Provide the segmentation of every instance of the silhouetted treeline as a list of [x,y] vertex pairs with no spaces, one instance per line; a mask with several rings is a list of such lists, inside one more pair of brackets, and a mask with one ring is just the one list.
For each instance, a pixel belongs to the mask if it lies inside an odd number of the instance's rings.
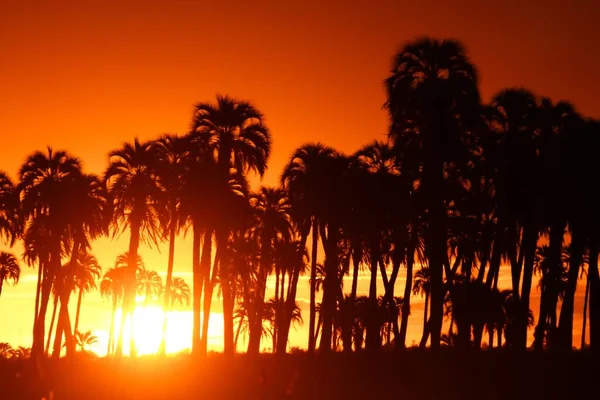
[[[404,349],[412,295],[425,295],[422,345],[480,348],[485,334],[488,347],[526,348],[529,326],[535,324],[533,348],[572,349],[574,298],[578,280],[585,279],[585,308],[589,309],[590,347],[600,345],[598,250],[600,213],[594,202],[600,167],[594,160],[600,144],[600,123],[580,116],[570,104],[539,97],[523,88],[501,90],[487,105],[479,97],[477,72],[458,41],[425,39],[406,44],[395,57],[385,84],[390,125],[388,140],[369,143],[349,156],[318,142],[302,145],[293,153],[283,171],[280,187],[262,187],[256,192],[249,190],[248,174],[264,175],[271,152],[272,137],[261,112],[251,103],[220,95],[214,103],[196,103],[189,132],[184,135],[166,135],[146,143],[135,139],[110,153],[107,171],[100,177],[82,172],[80,161],[66,152],[49,150],[31,154],[20,168],[16,185],[5,175],[0,176],[0,231],[9,241],[24,240],[26,262],[39,267],[32,354],[42,354],[49,333],[44,324],[52,292],[59,310],[53,354],[59,356],[64,336],[68,356],[75,351],[77,329],[73,327],[67,304],[78,287],[80,304],[83,284],[77,285],[94,239],[102,235],[130,235],[129,247],[118,270],[105,274],[103,293],[123,308],[121,328],[134,309],[140,281],[138,250],[140,243],[169,242],[167,276],[163,299],[165,310],[171,306],[176,288],[173,267],[177,234],[186,229],[193,236],[192,354],[207,353],[208,324],[215,290],[220,290],[224,319],[224,353],[233,355],[241,335],[248,333],[248,353],[259,353],[262,338],[269,337],[274,352],[286,353],[291,325],[304,320],[296,300],[299,276],[309,274],[310,296],[308,352],[377,350],[384,344]],[[534,322],[529,297],[537,274],[541,291],[540,309]],[[512,289],[499,291],[498,282],[502,264],[509,265]],[[357,283],[362,267],[371,273],[368,295],[358,294]],[[0,282],[14,277],[14,258],[0,265]],[[123,353],[123,327],[116,343],[109,343],[109,352]],[[266,298],[268,276],[275,277],[274,297]],[[406,286],[396,294],[396,282],[401,273],[406,276]],[[441,332],[445,316],[450,320],[449,332]],[[324,264],[318,264],[319,246],[324,250]],[[377,292],[377,281],[383,282],[384,292]],[[130,350],[135,355],[133,335]]]

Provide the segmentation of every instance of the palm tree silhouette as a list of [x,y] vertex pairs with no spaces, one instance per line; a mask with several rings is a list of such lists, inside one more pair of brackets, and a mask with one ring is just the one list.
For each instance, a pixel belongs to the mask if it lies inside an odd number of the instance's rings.
[[80,259],[77,261],[77,265],[75,273],[75,287],[79,289],[78,301],[77,302],[76,317],[73,331],[78,332],[79,320],[82,301],[84,293],[88,293],[95,289],[96,289],[96,282],[101,276],[102,269],[94,255],[85,252],[84,254],[80,255]]
[[18,261],[14,255],[8,252],[2,251],[0,254],[0,295],[1,295],[4,282],[10,281],[14,284],[18,283],[20,275],[20,267]]
[[[301,231],[301,242],[306,243],[308,235],[312,230],[311,271],[310,281],[316,283],[316,269],[320,224],[319,219],[323,217],[322,208],[322,195],[328,191],[326,177],[330,173],[328,169],[331,160],[339,155],[333,148],[317,143],[312,143],[301,146],[293,153],[288,163],[284,168],[281,180],[290,197],[290,213]],[[308,351],[313,352],[315,348],[315,315],[316,300],[315,285],[311,283],[310,294],[309,336]]]
[[[215,103],[197,103],[194,107],[190,135],[199,147],[214,155],[216,166],[216,184],[223,189],[215,191],[216,205],[211,209],[223,218],[227,218],[227,212],[219,202],[225,194],[230,192],[231,168],[238,172],[238,182],[249,172],[256,172],[262,177],[266,169],[271,150],[271,136],[261,112],[249,102],[239,100],[226,96],[217,95]],[[216,232],[217,246],[226,247],[229,227],[214,223],[205,227],[203,252],[204,256],[201,268],[209,296],[205,296],[205,300],[212,296],[214,281],[210,276],[211,264],[212,233]],[[231,289],[231,282],[221,281],[223,293],[224,313],[224,353],[233,354],[233,307]],[[210,312],[210,300],[205,306],[202,340],[198,349],[200,353],[206,353],[207,336],[206,329]],[[217,270],[212,273],[217,276]]]
[[[100,292],[102,296],[112,301],[112,308],[109,333],[109,337],[107,351],[107,355],[113,354],[114,348],[114,320],[115,322],[117,308],[120,302],[122,302],[124,296],[126,283],[127,267],[120,266],[117,262],[117,266],[108,270],[104,275],[100,283]],[[127,257],[123,255],[119,256],[125,258],[125,265],[127,265]]]
[[393,60],[390,77],[385,81],[388,97],[386,104],[391,120],[390,137],[395,140],[403,134],[406,126],[416,120],[421,133],[423,178],[422,183],[423,200],[428,210],[428,253],[431,278],[431,346],[435,348],[439,347],[443,314],[444,289],[443,284],[443,266],[446,249],[446,227],[444,205],[444,197],[440,195],[444,178],[444,161],[462,161],[458,153],[463,147],[459,145],[461,136],[468,126],[473,124],[479,108],[479,99],[476,70],[470,62],[462,45],[456,41],[424,38],[404,46],[397,54]]
[[88,352],[87,347],[95,346],[98,342],[98,339],[96,335],[92,333],[93,332],[89,330],[83,333],[76,330],[75,336],[77,344],[81,352]]
[[423,331],[426,332],[426,326],[428,319],[429,302],[429,298],[431,287],[429,268],[427,267],[423,267],[415,273],[413,285],[413,294],[418,295],[425,296],[424,313]]
[[[44,241],[44,259],[40,258],[40,267],[43,271],[38,276],[43,280],[40,284],[40,297],[39,308],[34,324],[34,335],[32,349],[33,355],[42,355],[45,333],[45,319],[49,298],[55,275],[61,267],[62,248],[68,247],[69,238],[68,225],[68,216],[72,216],[76,208],[62,194],[71,192],[73,182],[81,177],[81,168],[80,161],[63,151],[55,151],[48,147],[46,154],[38,151],[30,155],[22,165],[18,173],[19,181],[17,188],[21,202],[22,216],[30,231],[45,231],[46,236],[42,238],[38,236],[38,240]],[[72,344],[72,333],[69,328],[65,330],[68,343]],[[73,347],[68,344],[68,350]]]
[[[286,191],[280,189],[262,187],[259,192],[251,196],[250,203],[256,216],[255,233],[258,237],[260,242],[261,256],[257,282],[256,299],[253,303],[255,307],[255,312],[250,314],[250,335],[248,353],[258,353],[260,341],[258,334],[262,330],[258,324],[262,324],[263,318],[260,314],[264,311],[264,300],[267,276],[271,273],[274,262],[274,246],[277,241],[289,242],[291,238],[292,227],[289,212],[289,202]],[[277,334],[275,330],[272,336],[276,339]],[[276,292],[279,291],[279,287],[275,286]]]
[[[161,234],[160,227],[165,225],[168,215],[167,204],[164,198],[164,193],[156,177],[156,153],[153,148],[152,142],[141,142],[136,138],[133,143],[126,143],[119,149],[111,151],[109,165],[105,173],[105,178],[113,212],[112,221],[113,236],[119,235],[128,227],[131,233],[128,253],[129,257],[128,263],[129,271],[126,284],[127,289],[123,301],[123,315],[128,314],[132,315],[135,306],[136,280],[136,264],[138,248],[141,241],[157,245]],[[136,356],[133,331],[131,334],[131,355]],[[117,345],[117,355],[122,355],[122,344],[121,339]],[[125,329],[121,324],[121,330]]]
[[164,236],[169,238],[169,248],[166,283],[165,285],[164,302],[163,335],[160,346],[159,353],[164,354],[166,349],[167,312],[171,303],[170,298],[171,294],[175,249],[175,239],[182,223],[181,212],[181,199],[183,188],[183,181],[186,171],[186,167],[189,163],[190,145],[188,137],[179,137],[175,135],[164,135],[154,143],[157,161],[157,175],[161,183],[160,185],[166,193],[167,208],[169,213],[168,224],[162,227],[164,231]]

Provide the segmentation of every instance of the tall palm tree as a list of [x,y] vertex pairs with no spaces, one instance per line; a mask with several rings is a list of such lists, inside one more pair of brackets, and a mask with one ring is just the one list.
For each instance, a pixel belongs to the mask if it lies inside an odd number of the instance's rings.
[[8,252],[2,251],[0,254],[0,295],[1,295],[4,282],[12,281],[13,285],[14,284],[18,283],[20,275],[20,267],[17,258],[12,254]]
[[161,342],[159,353],[164,354],[166,350],[167,311],[170,303],[175,250],[175,239],[181,224],[180,217],[181,199],[183,187],[183,181],[189,160],[190,152],[190,143],[188,137],[180,137],[168,134],[161,137],[155,143],[155,147],[157,154],[157,175],[161,183],[160,185],[166,193],[167,208],[169,213],[168,224],[162,227],[164,231],[164,236],[169,238],[169,248],[166,283],[165,287],[164,300],[163,336]]
[[116,316],[117,307],[122,300],[124,296],[126,281],[127,268],[116,266],[116,267],[109,269],[104,275],[100,283],[100,292],[102,296],[109,299],[112,303],[112,308],[109,333],[109,337],[107,351],[107,355],[112,354],[114,346],[114,324]]
[[95,256],[88,253],[86,253],[81,255],[78,261],[75,273],[75,287],[79,289],[79,292],[77,304],[76,317],[73,331],[78,332],[79,320],[83,295],[90,292],[94,289],[96,289],[96,282],[101,276],[102,269],[99,264]]
[[[109,155],[109,165],[105,173],[105,179],[113,212],[112,219],[113,236],[119,236],[126,228],[130,228],[129,257],[128,263],[127,288],[123,301],[124,313],[132,315],[135,307],[136,277],[136,264],[139,245],[141,241],[151,244],[158,245],[161,232],[160,227],[165,225],[168,216],[167,203],[164,198],[164,192],[160,186],[160,182],[156,178],[156,154],[151,142],[140,142],[137,138],[131,143],[126,143],[119,149],[111,151]],[[134,335],[131,333],[131,354],[135,355]],[[117,354],[122,355],[122,343],[118,343],[117,348]]]
[[314,337],[316,317],[316,269],[319,238],[319,220],[322,216],[322,194],[331,189],[326,187],[328,183],[325,178],[329,173],[330,160],[338,156],[337,152],[332,148],[319,143],[306,144],[295,150],[284,169],[281,179],[282,184],[288,192],[290,203],[290,211],[292,218],[300,228],[301,234],[301,248],[306,244],[309,233],[312,232],[311,268],[310,306],[308,352],[313,352],[315,348],[315,341]]
[[289,202],[286,190],[262,187],[259,192],[252,195],[250,199],[256,218],[255,233],[260,240],[261,254],[256,293],[256,299],[253,303],[255,308],[250,316],[250,335],[248,353],[258,353],[260,345],[261,326],[263,319],[262,313],[264,309],[267,276],[271,273],[275,259],[275,248],[277,241],[289,242],[291,238],[292,226],[289,211]]
[[[82,177],[80,161],[63,151],[55,151],[48,147],[46,152],[37,151],[30,155],[21,166],[18,174],[19,182],[17,189],[21,202],[22,216],[28,227],[38,230],[43,226],[46,236],[40,240],[45,242],[43,246],[48,251],[44,255],[46,259],[41,259],[40,267],[44,271],[38,276],[43,279],[41,286],[40,305],[34,325],[34,333],[32,349],[32,353],[37,356],[43,352],[45,332],[45,319],[49,298],[55,275],[60,268],[64,248],[69,248],[69,216],[73,216],[74,212],[77,208],[69,199],[64,197],[65,192],[70,193],[73,186],[73,182]],[[65,330],[67,338],[68,348],[72,348],[73,338],[69,328]]]
[[[195,105],[191,126],[190,135],[200,148],[209,149],[209,154],[213,154],[216,165],[216,179],[219,186],[224,188],[231,179],[231,169],[243,177],[249,172],[256,172],[261,178],[266,170],[271,150],[271,136],[261,112],[249,102],[239,100],[226,96],[217,95],[216,103],[208,103],[202,102]],[[205,227],[203,252],[205,261],[202,267],[205,282],[210,296],[212,292],[211,266],[212,232],[217,240],[217,246],[226,246],[230,227],[217,224]],[[233,354],[233,304],[231,304],[231,282],[221,281],[221,286],[223,291],[224,311],[229,315],[224,316],[224,350],[226,354]],[[221,217],[226,217],[228,211],[217,205],[213,210]],[[198,350],[202,353],[206,352],[206,335],[203,335],[201,346]],[[205,322],[202,326],[208,326],[208,316],[205,309]],[[223,188],[224,193],[229,191]]]
[[406,127],[416,121],[420,132],[422,147],[422,164],[423,178],[422,182],[423,200],[428,210],[427,222],[428,226],[427,243],[431,281],[431,344],[433,348],[439,347],[443,314],[444,291],[443,282],[443,267],[446,251],[446,229],[444,197],[439,195],[443,187],[445,161],[465,161],[460,144],[462,136],[475,121],[475,116],[479,111],[479,97],[476,70],[467,57],[464,47],[457,41],[424,38],[405,45],[394,58],[391,69],[391,75],[385,81],[388,97],[386,104],[391,120],[390,136],[394,139],[401,137]]
[[7,239],[8,243],[12,246],[18,237],[19,238],[22,232],[21,220],[19,211],[19,199],[17,189],[11,179],[4,172],[0,171],[0,237]]

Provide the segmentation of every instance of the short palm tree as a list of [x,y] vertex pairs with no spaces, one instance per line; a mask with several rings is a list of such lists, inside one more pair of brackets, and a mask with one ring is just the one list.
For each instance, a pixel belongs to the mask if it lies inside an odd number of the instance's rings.
[[149,270],[145,269],[138,269],[137,276],[137,294],[144,296],[144,306],[148,305],[150,301],[157,300],[159,297],[163,287],[162,280],[156,271]]
[[[191,296],[190,288],[183,278],[179,277],[173,277],[170,291],[171,293],[170,304],[169,302],[168,309],[170,310],[177,306],[189,306],[190,302]],[[165,290],[166,293],[166,287]]]
[[20,275],[20,267],[17,258],[12,254],[4,251],[0,253],[0,295],[1,295],[4,282],[10,281],[14,284],[18,283]]
[[11,358],[13,354],[13,350],[12,346],[8,343],[4,342],[0,342],[0,359],[6,359]]
[[431,288],[429,268],[423,266],[420,270],[415,273],[413,285],[413,294],[418,295],[425,296],[424,313],[424,321],[423,330],[425,333],[428,316],[429,302],[429,297]]
[[117,308],[120,302],[121,303],[124,296],[127,272],[126,267],[117,266],[108,270],[104,275],[100,283],[100,292],[102,296],[109,299],[112,303],[112,308],[110,324],[108,346],[107,351],[107,355],[112,354],[114,346],[114,326]]
[[84,293],[88,293],[96,288],[96,282],[101,276],[101,268],[95,256],[89,253],[85,253],[80,255],[75,272],[75,287],[79,289],[79,292],[77,304],[76,317],[73,331],[78,332],[79,321],[81,306]]
[[87,352],[88,350],[87,348],[95,345],[98,343],[98,339],[96,335],[92,333],[93,332],[89,330],[83,333],[76,330],[75,336],[77,344],[81,352]]

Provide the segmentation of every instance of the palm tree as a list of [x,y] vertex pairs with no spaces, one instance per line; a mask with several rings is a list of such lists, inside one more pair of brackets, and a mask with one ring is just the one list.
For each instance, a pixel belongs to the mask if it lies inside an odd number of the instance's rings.
[[21,346],[17,347],[19,348],[13,349],[12,356],[12,357],[18,359],[27,359],[31,357],[32,353],[32,349],[27,347]]
[[[262,177],[266,169],[271,150],[271,136],[261,112],[249,102],[239,100],[226,96],[217,95],[216,103],[196,103],[191,125],[190,135],[198,145],[213,154],[216,165],[216,176],[217,184],[224,189],[218,192],[227,193],[232,169],[243,178],[249,172],[256,172]],[[217,246],[226,246],[229,230],[228,225],[214,224],[217,226],[205,226],[203,253],[205,261],[202,268],[208,294],[212,295],[213,280],[210,275],[211,268],[209,255],[212,247],[212,233],[216,232]],[[233,306],[231,294],[231,282],[222,281],[224,316],[224,353],[233,354]],[[220,218],[227,217],[228,210],[218,204],[213,210]],[[206,353],[206,334],[204,332],[199,352]],[[205,321],[203,328],[208,326],[208,316],[205,309]]]
[[[248,353],[258,353],[260,345],[260,331],[263,318],[261,314],[264,309],[265,294],[267,277],[272,270],[275,258],[274,249],[277,241],[289,242],[291,238],[292,227],[289,212],[289,202],[286,190],[262,187],[259,192],[252,195],[250,199],[256,218],[255,233],[260,241],[261,254],[256,291],[256,299],[253,303],[255,308],[250,316],[250,335]],[[275,291],[280,291],[278,286]]]
[[22,232],[21,219],[19,213],[19,200],[18,193],[13,182],[4,172],[0,171],[0,237],[3,237],[8,240],[8,243],[12,246],[18,237],[19,238]]
[[[168,305],[168,310],[172,310],[176,306],[189,306],[191,297],[191,294],[189,286],[182,277],[173,277],[172,279],[170,291],[171,292],[170,301]],[[165,287],[165,294],[167,290]]]
[[13,254],[3,251],[0,254],[0,295],[1,295],[4,282],[11,280],[13,284],[18,283],[20,275],[20,267],[17,258]]
[[161,278],[156,271],[148,270],[144,268],[138,268],[137,275],[137,294],[144,295],[144,305],[147,306],[151,300],[155,300],[159,298],[161,292],[163,287]]
[[85,254],[81,255],[78,261],[75,273],[75,287],[79,289],[79,293],[78,297],[75,323],[73,331],[78,332],[79,320],[82,301],[84,293],[88,293],[96,288],[96,282],[101,276],[101,268],[95,256],[86,252]]
[[302,146],[294,151],[288,163],[285,167],[281,179],[282,184],[286,189],[290,200],[290,213],[292,218],[301,231],[301,247],[305,246],[309,234],[312,230],[311,273],[310,303],[308,352],[313,352],[315,348],[315,340],[316,292],[315,288],[317,256],[319,239],[319,218],[322,218],[322,195],[332,189],[327,188],[328,183],[325,178],[329,173],[330,160],[338,157],[338,153],[332,148],[318,143],[310,143]]
[[427,243],[431,281],[431,347],[439,348],[443,314],[444,291],[443,282],[443,267],[446,251],[446,229],[444,198],[440,193],[443,187],[445,161],[464,161],[464,154],[458,154],[464,147],[460,145],[462,135],[474,122],[479,111],[479,98],[476,70],[470,62],[462,45],[456,41],[424,38],[405,45],[397,54],[392,62],[391,75],[385,81],[388,97],[386,104],[391,120],[390,136],[396,141],[405,131],[406,126],[416,122],[419,127],[422,146],[422,164],[423,178],[422,183],[423,201],[428,210],[427,222],[428,226]]
[[96,335],[92,333],[93,332],[89,330],[83,333],[78,331],[77,330],[75,335],[77,344],[81,352],[87,352],[86,347],[90,347],[95,345],[98,343],[98,339]]
[[413,294],[418,295],[425,296],[424,313],[423,331],[426,332],[426,325],[428,320],[429,300],[430,292],[431,288],[429,267],[423,267],[415,273],[413,285]]
[[[108,270],[104,275],[100,283],[100,292],[102,296],[112,301],[112,310],[110,323],[108,347],[107,350],[107,355],[111,354],[114,347],[114,323],[116,316],[117,307],[122,300],[124,296],[126,281],[126,277],[127,271],[126,267],[119,267],[117,263],[117,266]],[[121,257],[128,258],[122,255]]]
[[0,359],[6,359],[11,358],[13,354],[13,350],[12,346],[8,343],[4,342],[0,342]]
[[[40,304],[34,324],[34,335],[32,349],[33,354],[39,355],[43,352],[45,332],[45,319],[49,298],[55,275],[61,266],[61,260],[64,248],[69,248],[69,220],[78,208],[63,194],[72,192],[73,182],[81,178],[81,168],[80,161],[63,151],[54,151],[49,147],[46,153],[38,151],[27,157],[19,171],[19,183],[17,189],[21,202],[22,216],[28,228],[39,232],[44,231],[46,236],[38,239],[43,242],[44,253],[37,253],[45,258],[40,258],[40,268],[44,269],[38,277],[43,280],[39,285],[41,289]],[[68,343],[72,343],[72,333],[69,326],[65,331]]]
[[165,191],[168,211],[169,213],[168,224],[163,227],[164,232],[164,236],[169,238],[169,248],[166,283],[165,287],[164,302],[163,335],[160,348],[159,353],[164,354],[166,350],[167,310],[169,308],[171,292],[175,249],[175,239],[181,225],[180,216],[181,199],[183,187],[183,179],[185,175],[187,163],[189,162],[190,147],[189,138],[172,135],[164,135],[155,142],[155,147],[157,154],[157,174],[161,183],[160,185]]
[[[109,165],[105,173],[105,179],[113,211],[112,220],[112,225],[114,236],[120,235],[126,228],[130,228],[129,258],[128,263],[127,288],[123,301],[124,313],[132,315],[135,306],[136,276],[136,264],[138,248],[141,241],[157,245],[160,238],[160,227],[165,225],[168,215],[167,204],[164,200],[164,193],[156,177],[156,154],[151,142],[141,142],[136,138],[133,143],[126,143],[119,149],[111,151]],[[131,355],[135,355],[134,335],[131,333]],[[122,355],[122,344],[120,340],[117,346],[117,354]]]

